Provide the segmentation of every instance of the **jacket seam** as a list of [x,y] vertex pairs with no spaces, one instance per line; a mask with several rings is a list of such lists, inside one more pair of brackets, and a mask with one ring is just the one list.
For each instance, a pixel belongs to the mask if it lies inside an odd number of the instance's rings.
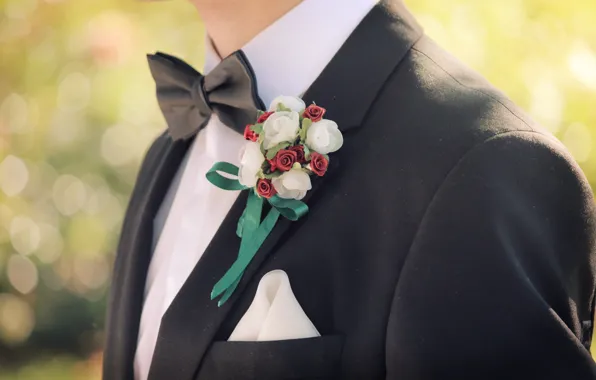
[[[391,80],[390,80],[397,72],[401,67],[408,56],[411,55],[411,52],[415,45],[425,36],[422,32],[421,34],[411,41],[409,47],[403,55],[398,61],[393,68],[386,77],[385,81],[382,84],[377,91],[371,102],[369,106],[365,112],[362,120],[367,120],[369,116],[372,112],[376,104],[389,84]],[[362,127],[366,123],[361,123]]]
[[445,73],[454,81],[461,86],[467,89],[474,91],[487,97],[491,99],[496,102],[504,108],[511,114],[525,125],[532,131],[536,131],[527,121],[522,118],[500,99],[497,97],[481,90],[470,86],[463,83],[458,79],[450,72],[446,70],[446,69],[427,54],[421,50],[419,50],[415,45],[410,49],[424,56]]

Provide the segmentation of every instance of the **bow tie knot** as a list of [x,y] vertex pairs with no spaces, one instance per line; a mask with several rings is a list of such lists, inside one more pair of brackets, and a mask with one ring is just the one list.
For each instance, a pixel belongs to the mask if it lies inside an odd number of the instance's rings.
[[168,125],[168,132],[174,140],[190,138],[206,125],[214,112],[224,124],[242,134],[246,124],[253,123],[256,118],[257,110],[265,108],[256,91],[256,80],[253,72],[245,56],[240,50],[224,59],[215,69],[205,76],[180,59],[163,53],[148,55],[149,66],[156,85],[157,100]]
[[196,107],[200,117],[206,119],[207,119],[211,116],[213,111],[209,104],[209,100],[208,95],[205,91],[203,85],[204,80],[204,76],[201,76],[195,79],[191,87],[190,91],[193,105]]

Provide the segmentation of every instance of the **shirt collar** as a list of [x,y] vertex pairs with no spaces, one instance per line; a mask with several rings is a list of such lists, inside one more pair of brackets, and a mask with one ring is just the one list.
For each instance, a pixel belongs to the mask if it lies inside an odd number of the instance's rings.
[[[280,95],[301,96],[316,79],[356,27],[379,0],[350,0],[348,7],[345,0],[304,0],[256,36],[242,48],[256,74],[258,93],[267,107],[274,98]],[[209,42],[206,49],[205,72],[210,72],[221,60]]]

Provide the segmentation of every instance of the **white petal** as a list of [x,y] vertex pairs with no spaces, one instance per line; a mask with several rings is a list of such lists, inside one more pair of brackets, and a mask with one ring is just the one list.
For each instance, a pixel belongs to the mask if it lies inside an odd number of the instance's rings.
[[333,121],[326,119],[322,119],[321,121],[313,123],[308,130],[307,134],[306,143],[307,145],[318,153],[325,154],[338,150],[343,144],[343,137],[338,128],[338,124]]
[[271,103],[269,107],[269,111],[277,111],[277,105],[280,103],[293,111],[298,112],[303,111],[306,107],[304,101],[300,98],[292,96],[283,96],[283,95],[275,98]]
[[307,191],[311,189],[311,183],[309,175],[300,169],[293,169],[272,180],[272,182],[275,189],[277,190],[279,197],[286,199],[301,199],[305,196]]
[[342,147],[343,143],[343,136],[340,130],[336,128],[337,129],[331,130],[330,137],[331,142],[328,153],[332,153],[338,150]]
[[283,184],[283,179],[281,178],[283,175],[279,177],[277,177],[272,179],[272,184],[275,189],[276,190],[279,197],[286,199],[292,198],[288,196],[288,194],[289,190],[284,187]]
[[241,165],[239,169],[238,180],[241,184],[248,187],[255,187],[258,179],[257,174],[260,168],[255,168],[248,166],[243,166]]
[[263,145],[265,149],[269,149],[278,144],[286,141],[290,142],[294,141],[297,136],[299,129],[299,113],[292,111],[281,111],[273,114],[266,120],[263,126]]
[[240,162],[242,166],[246,166],[259,169],[265,160],[265,158],[260,149],[260,144],[257,142],[247,142],[244,147],[241,156]]
[[289,189],[295,190],[299,190],[303,191],[311,189],[311,183],[309,175],[303,171],[298,169],[292,169],[284,174],[284,186]]
[[290,199],[295,199],[299,200],[302,199],[303,196],[300,190],[290,190],[287,195],[289,198]]
[[302,200],[305,196],[307,192],[306,190],[302,191],[299,191],[296,195],[295,193],[294,199],[298,200]]

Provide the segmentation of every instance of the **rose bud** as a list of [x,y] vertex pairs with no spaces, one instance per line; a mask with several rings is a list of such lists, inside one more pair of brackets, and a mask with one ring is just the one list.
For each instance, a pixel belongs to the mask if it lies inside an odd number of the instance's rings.
[[257,194],[264,198],[268,199],[275,195],[276,191],[272,184],[271,180],[267,179],[259,179],[257,183],[256,188]]
[[278,152],[274,158],[275,166],[278,169],[282,171],[289,171],[297,160],[297,152],[287,149],[283,149]]
[[250,125],[246,125],[244,132],[244,137],[247,141],[248,140],[255,142],[258,140],[259,135],[253,131],[251,129],[252,125],[248,124]]
[[327,158],[323,155],[316,152],[311,153],[310,170],[314,173],[319,176],[323,176],[326,172],[328,167],[328,162]]
[[266,112],[262,114],[262,115],[258,117],[257,122],[258,123],[263,123],[275,112]]
[[267,159],[268,162],[270,166],[270,172],[273,172],[277,170],[276,162],[275,161],[275,156],[274,159]]
[[304,146],[300,145],[296,145],[289,148],[288,149],[297,153],[297,157],[296,161],[302,164],[306,162],[305,157],[304,150]]
[[310,119],[312,122],[316,122],[321,120],[326,111],[325,109],[314,104],[312,104],[307,107],[304,112],[303,117]]

